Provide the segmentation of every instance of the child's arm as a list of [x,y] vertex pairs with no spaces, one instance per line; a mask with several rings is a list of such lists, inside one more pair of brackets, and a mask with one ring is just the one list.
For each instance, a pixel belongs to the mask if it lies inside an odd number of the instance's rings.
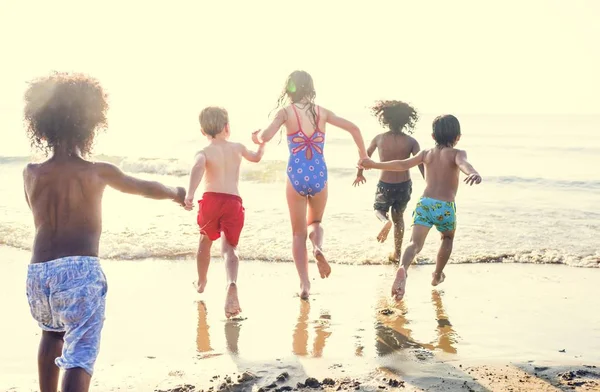
[[200,152],[196,155],[194,165],[192,166],[188,188],[187,195],[185,199],[185,209],[189,211],[193,209],[193,204],[196,191],[203,177],[205,171],[206,165],[206,158],[203,152]]
[[477,184],[481,183],[482,179],[478,172],[474,168],[467,160],[467,156],[466,151],[459,150],[456,156],[455,162],[459,168],[463,173],[467,175],[467,177],[464,182],[470,185]]
[[277,132],[286,121],[286,116],[285,109],[280,109],[277,113],[274,119],[268,127],[261,132],[257,131],[252,135],[252,139],[255,144],[263,144],[271,140]]
[[100,177],[104,180],[106,184],[119,191],[126,193],[143,196],[148,198],[160,200],[161,199],[170,199],[184,206],[185,189],[180,187],[169,187],[155,181],[148,181],[140,179],[127,175],[116,166],[109,163],[97,163],[99,170]]
[[408,170],[413,167],[423,163],[424,159],[424,151],[421,151],[416,155],[410,158],[403,160],[396,160],[384,162],[376,162],[368,158],[361,160],[359,164],[362,167],[366,169],[378,169],[386,171],[404,171]]
[[[353,184],[353,186],[357,186],[367,182],[363,174],[364,169],[360,167],[358,169],[356,178]],[[371,157],[374,152],[377,148],[377,146],[379,135],[372,140],[370,145],[367,149],[367,153],[368,157]]]
[[242,150],[242,156],[247,160],[251,162],[257,163],[260,162],[264,154],[265,149],[265,145],[264,143],[259,145],[257,150],[256,152],[248,150],[244,145],[240,144],[240,146]]
[[[420,152],[420,147],[419,143],[415,140],[414,141],[412,152],[412,155],[415,156]],[[421,173],[423,178],[425,178],[424,164],[422,163],[419,164],[419,169]]]
[[27,189],[28,175],[29,165],[24,169],[23,173],[24,187],[23,186],[25,199],[29,208],[31,209],[31,205],[28,194],[27,193]]
[[344,130],[350,133],[359,151],[359,159],[363,159],[368,157],[363,138],[359,128],[353,123],[343,118],[336,115],[332,112],[328,110],[326,110],[327,115],[326,119],[328,123]]

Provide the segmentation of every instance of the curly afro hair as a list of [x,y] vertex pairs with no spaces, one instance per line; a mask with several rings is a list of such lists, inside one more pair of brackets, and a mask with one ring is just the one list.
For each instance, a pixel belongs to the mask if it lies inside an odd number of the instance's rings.
[[59,149],[69,153],[75,153],[78,149],[83,156],[90,153],[98,130],[105,129],[107,125],[106,112],[108,108],[107,97],[98,80],[82,74],[56,73],[34,80],[30,83],[24,97],[25,102],[24,117],[32,147],[37,148],[47,154]]
[[418,114],[414,108],[405,102],[390,100],[386,100],[384,101],[378,101],[371,109],[372,113],[377,117],[381,125],[388,128],[395,133],[403,133],[403,129],[405,128],[409,134],[412,134],[415,126],[419,118]]

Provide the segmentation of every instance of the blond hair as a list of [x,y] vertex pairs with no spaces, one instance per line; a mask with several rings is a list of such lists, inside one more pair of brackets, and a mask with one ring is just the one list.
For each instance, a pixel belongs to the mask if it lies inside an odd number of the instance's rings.
[[214,138],[223,131],[224,127],[229,123],[227,111],[223,108],[217,107],[208,107],[203,109],[199,116],[199,119],[202,131],[207,135],[209,135]]

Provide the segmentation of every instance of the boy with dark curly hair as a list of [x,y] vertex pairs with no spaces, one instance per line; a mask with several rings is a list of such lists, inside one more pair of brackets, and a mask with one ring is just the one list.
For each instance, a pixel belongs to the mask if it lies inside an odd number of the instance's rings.
[[456,210],[455,199],[459,183],[459,175],[461,171],[468,176],[463,181],[470,185],[479,184],[482,180],[481,176],[467,160],[466,151],[454,148],[460,139],[461,135],[460,123],[454,115],[443,115],[436,118],[433,122],[433,132],[432,136],[436,144],[435,148],[422,151],[410,159],[381,162],[375,162],[370,159],[366,159],[360,162],[360,166],[366,169],[377,169],[389,171],[406,171],[417,165],[425,165],[425,175],[426,187],[415,209],[413,216],[413,228],[410,245],[406,248],[392,288],[392,296],[401,301],[404,295],[407,277],[407,270],[416,256],[421,250],[431,227],[435,226],[441,236],[441,242],[436,262],[436,268],[432,275],[432,285],[437,286],[445,280],[444,268],[448,261],[452,251],[456,227]]
[[[388,101],[378,101],[372,109],[372,113],[376,116],[383,127],[388,128],[388,131],[377,135],[372,141],[367,151],[369,158],[377,148],[381,161],[400,160],[408,158],[412,155],[416,155],[421,150],[418,143],[411,135],[418,120],[418,115],[415,109],[408,104],[401,101]],[[374,205],[375,215],[384,224],[377,237],[378,241],[382,243],[386,240],[393,223],[394,227],[394,251],[390,256],[390,261],[399,262],[404,234],[404,219],[403,215],[411,196],[412,184],[409,171],[398,172],[390,171],[382,171],[377,186]],[[357,186],[367,182],[360,167],[353,185]],[[420,172],[424,175],[423,166],[419,165]],[[391,221],[388,214],[391,208]]]
[[41,391],[56,391],[58,386],[59,367],[65,369],[61,392],[88,391],[95,361],[99,352],[100,336],[104,320],[107,285],[98,257],[102,226],[101,201],[106,186],[128,193],[155,199],[169,199],[184,205],[185,190],[131,177],[112,164],[88,161],[84,158],[90,151],[98,130],[106,127],[106,111],[108,107],[105,94],[98,81],[80,74],[57,73],[31,82],[25,94],[24,116],[32,145],[52,156],[42,163],[29,163],[23,171],[25,198],[34,216],[35,236],[27,278],[27,295],[32,315],[42,329],[42,334],[38,356],[39,385]]

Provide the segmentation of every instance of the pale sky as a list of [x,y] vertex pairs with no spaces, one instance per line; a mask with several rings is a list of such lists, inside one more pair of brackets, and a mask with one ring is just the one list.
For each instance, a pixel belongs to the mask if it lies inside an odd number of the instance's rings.
[[21,125],[23,82],[54,70],[83,72],[99,78],[110,95],[109,121],[122,127],[141,125],[163,127],[176,125],[189,126],[203,106],[217,104],[240,109],[254,123],[264,119],[273,106],[288,74],[295,69],[305,69],[314,76],[319,104],[347,113],[362,110],[378,98],[412,101],[422,112],[537,114],[551,113],[574,114],[600,113],[598,94],[600,87],[600,0],[409,1],[167,1],[52,1],[0,0],[0,36],[2,40],[2,72],[0,76],[0,126]]

